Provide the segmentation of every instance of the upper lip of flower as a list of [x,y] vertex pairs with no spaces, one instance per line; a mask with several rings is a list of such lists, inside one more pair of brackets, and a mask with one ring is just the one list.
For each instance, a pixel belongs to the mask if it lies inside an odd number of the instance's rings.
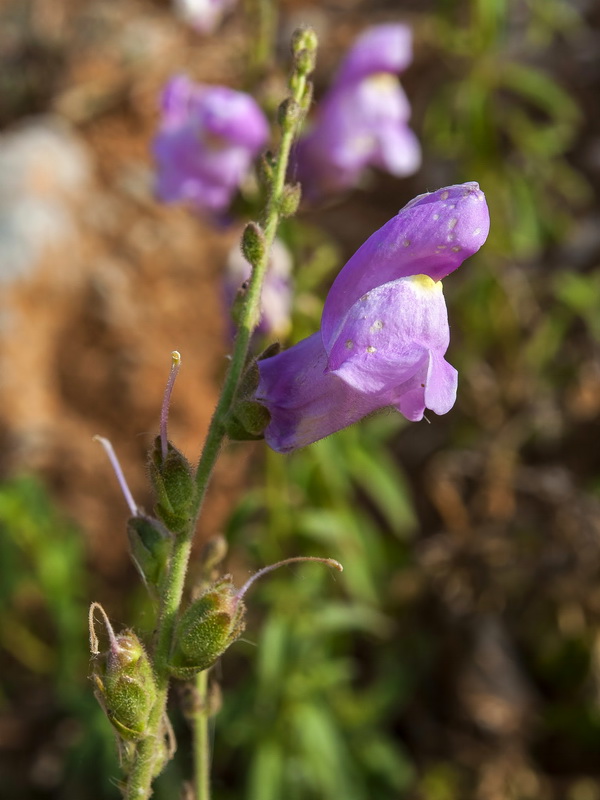
[[397,215],[369,238],[349,260],[337,276],[326,298],[322,318],[321,328],[325,350],[329,352],[337,338],[349,310],[358,299],[376,286],[405,277],[423,274],[437,282],[460,266],[465,259],[477,251],[485,241],[489,228],[489,215],[484,196],[476,182],[464,184],[451,186],[418,197],[406,205]]

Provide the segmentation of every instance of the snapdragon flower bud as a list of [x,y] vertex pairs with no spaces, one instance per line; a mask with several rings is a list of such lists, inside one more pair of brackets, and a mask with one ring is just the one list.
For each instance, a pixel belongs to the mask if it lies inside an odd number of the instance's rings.
[[166,454],[163,458],[161,437],[157,436],[150,455],[149,462],[150,477],[157,496],[156,513],[170,531],[176,533],[184,530],[189,523],[195,496],[195,487],[192,468],[185,456],[169,441]]
[[176,626],[174,637],[174,646],[169,665],[170,672],[174,677],[186,680],[193,678],[198,672],[208,669],[243,632],[245,625],[244,621],[245,607],[242,601],[237,597],[231,576],[228,575],[215,582],[196,600],[186,610]]
[[[148,720],[156,698],[156,682],[150,662],[142,644],[136,634],[128,628],[116,636],[102,607],[95,602],[90,609],[90,634],[92,654],[94,658],[92,677],[95,684],[96,695],[110,722],[122,738],[129,741],[143,738],[146,734]],[[101,611],[109,638],[109,650],[100,654],[98,647],[98,640],[95,633],[93,616],[96,609]]]
[[256,580],[282,566],[293,563],[309,561],[322,563],[339,571],[343,571],[342,565],[334,559],[315,557],[292,557],[263,568],[250,577],[240,590],[236,590],[229,574],[211,584],[186,610],[176,626],[174,636],[174,646],[169,664],[169,670],[174,677],[186,680],[193,678],[197,673],[209,669],[234,641],[239,638],[245,627],[245,608],[243,597]]

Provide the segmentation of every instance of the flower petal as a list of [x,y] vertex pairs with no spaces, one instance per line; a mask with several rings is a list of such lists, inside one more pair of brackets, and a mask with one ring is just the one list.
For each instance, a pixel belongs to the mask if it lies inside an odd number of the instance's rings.
[[227,208],[233,195],[249,170],[251,162],[268,138],[268,124],[261,110],[252,97],[225,87],[212,87],[194,83],[185,76],[178,76],[170,80],[162,94],[162,117],[160,129],[152,145],[158,168],[156,192],[164,202],[189,202],[202,211],[221,212]]
[[260,383],[254,399],[266,406],[272,418],[265,431],[265,439],[272,449],[284,453],[310,444],[352,424],[368,414],[392,402],[391,398],[386,402],[377,397],[372,397],[359,393],[335,375],[325,373],[327,357],[322,345],[320,334],[316,333],[276,356],[258,362],[260,374]]
[[416,172],[421,164],[421,148],[418,138],[407,125],[390,125],[381,127],[379,138],[379,154],[376,162],[379,167],[398,177],[410,175]]
[[424,398],[426,407],[440,415],[447,413],[454,405],[456,400],[458,380],[458,371],[446,361],[438,352],[430,351]]
[[398,411],[411,421],[418,421],[422,419],[426,408],[430,409],[439,415],[447,413],[453,406],[456,400],[458,377],[457,371],[438,352],[430,351],[420,367],[413,377],[398,389],[399,398],[395,404]]
[[410,28],[401,24],[384,24],[369,28],[358,38],[348,54],[334,80],[334,86],[359,80],[368,75],[380,72],[396,73],[405,69],[412,62],[412,33]]
[[325,303],[321,328],[325,347],[329,350],[338,337],[348,313],[357,300],[375,287],[411,275],[424,274],[436,281],[445,277],[482,246],[489,232],[489,215],[485,198],[477,183],[472,182],[445,188],[419,197],[412,201],[395,217],[370,237],[346,264],[334,282]]
[[444,355],[449,343],[449,331],[447,313],[441,285],[426,276],[413,276],[388,283],[373,289],[355,303],[346,317],[343,328],[329,352],[328,369],[359,391],[372,394],[392,391],[412,376],[431,350]]

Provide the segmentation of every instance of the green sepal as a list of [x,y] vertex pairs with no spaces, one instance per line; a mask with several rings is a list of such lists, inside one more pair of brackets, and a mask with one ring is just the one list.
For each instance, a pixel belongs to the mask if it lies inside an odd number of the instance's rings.
[[268,346],[265,350],[261,352],[257,358],[257,362],[274,356],[278,354],[281,350],[281,344],[278,342],[274,342]]
[[155,508],[156,514],[171,532],[178,533],[186,530],[189,525],[195,498],[195,487],[192,468],[188,461],[183,455],[172,443],[168,442],[167,454],[163,461],[162,453],[161,438],[157,435],[153,448],[150,453],[149,464],[150,477],[157,496],[157,502]]
[[260,374],[256,359],[252,358],[248,364],[240,380],[236,396],[241,399],[248,399],[254,396],[260,381]]
[[148,516],[132,516],[127,522],[127,533],[130,546],[131,557],[146,584],[151,588],[156,587],[159,583],[166,570],[171,550],[172,538],[164,525],[158,520]]
[[[253,441],[262,439],[264,432],[270,421],[270,415],[266,407],[257,402],[253,399],[258,388],[260,377],[257,361],[264,357],[264,353],[256,359],[252,359],[248,364],[241,378],[237,393],[226,419],[225,424],[226,433],[232,441]],[[268,348],[265,352],[279,350],[279,344],[277,343]]]
[[156,698],[156,680],[149,660],[137,635],[132,630],[125,630],[114,638],[108,651],[95,657],[92,678],[95,684],[95,693],[109,720],[117,732],[124,740],[133,741],[143,738],[147,733],[148,720]]
[[185,680],[191,679],[198,673],[211,667],[232,643],[240,636],[244,629],[245,605],[236,596],[231,576],[225,576],[214,583],[196,600],[187,609],[177,623],[174,636],[174,645],[168,667],[170,672],[174,677]]
[[226,421],[226,431],[229,438],[233,441],[246,441],[259,440],[264,438],[264,431],[268,425],[271,419],[270,414],[266,407],[256,401],[242,400],[235,403]]

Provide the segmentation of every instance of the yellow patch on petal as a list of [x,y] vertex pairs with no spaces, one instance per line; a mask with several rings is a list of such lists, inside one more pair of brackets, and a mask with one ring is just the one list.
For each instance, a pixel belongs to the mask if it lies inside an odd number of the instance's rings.
[[433,290],[438,291],[442,291],[442,285],[441,281],[435,281],[428,276],[424,274],[418,274],[420,275],[411,276],[411,281],[417,284],[421,289],[429,291]]
[[381,73],[376,73],[364,79],[364,83],[382,93],[391,93],[397,91],[399,83],[398,78],[393,74],[386,72],[379,72]]

